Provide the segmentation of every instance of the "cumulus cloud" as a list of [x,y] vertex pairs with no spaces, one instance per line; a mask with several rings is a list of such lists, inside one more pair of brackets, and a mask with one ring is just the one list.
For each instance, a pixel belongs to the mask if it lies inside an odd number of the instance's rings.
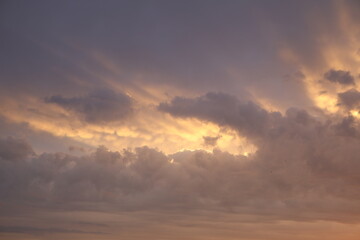
[[[271,113],[253,104],[249,105],[256,109],[256,113],[261,112],[261,115],[252,115],[254,111],[242,111],[243,104],[234,97],[223,94],[207,95],[193,99],[177,98],[170,102],[160,105],[159,109],[167,112],[176,117],[194,117],[220,124],[224,124],[237,130],[254,143],[259,148],[253,158],[254,162],[258,168],[255,172],[262,172],[257,176],[261,178],[268,175],[267,183],[271,182],[275,185],[269,186],[270,192],[281,190],[277,194],[290,194],[295,189],[302,189],[303,194],[307,194],[313,181],[326,185],[330,182],[337,181],[338,186],[333,188],[333,192],[339,191],[339,186],[349,183],[358,184],[360,180],[356,173],[360,166],[357,160],[358,150],[357,146],[359,139],[349,132],[358,125],[357,120],[345,118],[338,122],[329,118],[327,122],[321,122],[310,115],[307,111],[294,108],[288,109],[285,115],[278,113]],[[262,131],[260,135],[254,135],[252,129],[253,125],[245,123],[259,116],[264,116],[261,121]],[[356,194],[352,194],[350,189],[348,199],[360,197]],[[223,103],[224,99],[231,99],[232,105]],[[220,121],[215,116],[226,116],[224,121]],[[323,177],[332,177],[332,181],[328,178],[318,181]],[[222,104],[223,108],[217,107]],[[248,121],[240,121],[244,119]]]
[[334,83],[338,83],[344,85],[353,85],[355,84],[355,80],[354,78],[349,71],[337,70],[331,69],[325,73],[324,76],[327,80]]
[[133,111],[133,101],[130,97],[123,93],[119,92],[115,92],[111,90],[105,89],[94,91],[85,96],[68,98],[60,95],[55,95],[45,99],[46,102],[56,104],[68,110],[75,112],[79,117],[87,122],[92,123],[103,123],[117,121],[121,120],[125,118],[130,115]]
[[360,105],[360,92],[355,89],[351,89],[347,91],[342,93],[340,93],[338,94],[339,104],[343,106],[344,108],[349,109],[354,109],[354,108],[358,109]]
[[[213,209],[275,219],[308,220],[360,221],[359,203],[360,195],[356,189],[360,181],[358,172],[360,165],[358,158],[360,151],[358,147],[359,139],[338,133],[334,124],[318,122],[303,110],[291,109],[280,119],[280,123],[257,141],[258,152],[250,156],[234,155],[217,150],[210,153],[202,151],[186,151],[168,155],[154,149],[143,147],[132,150],[110,151],[103,146],[90,154],[79,157],[63,153],[45,153],[26,160],[11,161],[2,157],[0,161],[0,192],[3,203],[15,201],[23,205],[35,205],[42,208],[56,208],[60,205],[66,209],[80,208],[77,204],[81,202],[81,209],[96,210],[105,206],[111,211],[148,210],[166,210],[179,211],[199,209],[208,211]],[[17,149],[21,152],[28,148],[26,144],[19,145],[16,141],[11,141],[9,147]]]

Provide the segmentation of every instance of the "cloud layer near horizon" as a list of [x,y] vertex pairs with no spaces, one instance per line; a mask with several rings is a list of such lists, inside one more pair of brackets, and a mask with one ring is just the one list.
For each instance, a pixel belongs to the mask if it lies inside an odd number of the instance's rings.
[[[356,189],[360,182],[358,171],[360,164],[358,157],[360,153],[358,146],[360,138],[347,132],[349,128],[356,128],[357,120],[346,118],[339,122],[320,122],[303,110],[289,109],[284,116],[279,113],[270,113],[252,103],[243,104],[234,97],[219,93],[209,93],[202,97],[191,99],[176,98],[170,103],[160,105],[160,109],[179,117],[196,117],[235,129],[255,143],[259,150],[248,156],[231,154],[217,150],[210,153],[203,151],[185,151],[167,155],[157,150],[145,147],[119,152],[108,151],[105,147],[99,147],[93,154],[77,157],[62,153],[45,153],[35,157],[28,154],[33,153],[26,142],[9,138],[1,140],[0,145],[2,180],[0,186],[3,201],[51,208],[52,204],[59,205],[65,209],[69,208],[81,202],[84,210],[97,210],[97,202],[107,205],[110,211],[149,210],[174,210],[178,211],[195,209],[228,211],[243,214],[267,216],[274,220],[329,220],[343,222],[358,222],[360,194]],[[254,131],[254,124],[262,131]],[[252,124],[248,124],[254,119],[259,121]],[[21,160],[17,154],[22,153]]]

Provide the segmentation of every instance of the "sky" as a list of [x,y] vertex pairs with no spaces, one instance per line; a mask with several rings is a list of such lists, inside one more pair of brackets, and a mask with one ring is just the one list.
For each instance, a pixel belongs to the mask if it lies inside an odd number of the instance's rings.
[[137,1],[63,0],[2,0],[0,7],[0,238],[11,240],[54,240],[61,239],[132,240],[143,239],[166,240],[359,240],[360,231],[360,2],[356,0],[242,0],[197,0],[189,1],[141,0]]

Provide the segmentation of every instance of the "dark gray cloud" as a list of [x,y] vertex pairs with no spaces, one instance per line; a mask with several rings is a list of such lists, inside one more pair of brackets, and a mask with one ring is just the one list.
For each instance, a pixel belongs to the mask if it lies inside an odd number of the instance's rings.
[[104,123],[122,120],[130,115],[133,111],[133,101],[130,97],[123,93],[111,91],[112,90],[96,90],[85,96],[68,98],[64,97],[60,95],[56,95],[45,99],[46,103],[53,103],[58,105],[66,109],[74,112],[84,120],[90,123]]
[[350,115],[350,116],[343,118],[342,121],[334,126],[336,131],[337,131],[337,134],[344,136],[359,137],[359,133],[358,128],[359,130],[359,125],[358,121],[356,121],[355,117],[354,117]]
[[360,106],[360,92],[355,89],[351,89],[347,91],[342,93],[340,93],[338,94],[339,104],[345,108],[346,109],[358,109]]
[[338,70],[330,69],[329,71],[324,74],[325,79],[326,79],[331,82],[336,83],[338,83],[344,85],[353,85],[355,84],[355,80],[354,78],[349,71]]
[[274,119],[280,116],[279,113],[269,113],[256,104],[250,101],[246,102],[241,102],[235,97],[227,94],[210,92],[203,96],[192,99],[180,97],[175,97],[170,103],[162,103],[157,107],[161,111],[169,113],[174,116],[179,117],[198,118],[206,121],[210,121],[218,124],[222,126],[228,126],[234,128],[247,135],[262,135],[271,125]]
[[221,136],[217,136],[213,137],[209,136],[203,136],[204,145],[207,146],[215,146],[217,145],[217,141],[221,138]]

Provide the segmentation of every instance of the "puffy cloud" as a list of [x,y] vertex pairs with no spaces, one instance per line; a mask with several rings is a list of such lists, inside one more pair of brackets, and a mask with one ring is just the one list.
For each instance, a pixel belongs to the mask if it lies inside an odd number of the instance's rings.
[[353,85],[355,84],[355,80],[354,78],[349,71],[337,70],[331,69],[325,73],[324,76],[327,80],[334,83],[338,83],[344,85]]
[[347,109],[359,108],[360,102],[360,92],[355,89],[351,89],[345,92],[341,93],[338,94],[339,101],[339,104],[346,108]]
[[115,92],[111,90],[105,89],[94,91],[87,95],[81,97],[77,97],[67,98],[60,95],[55,95],[45,99],[46,102],[56,104],[66,109],[74,112],[81,118],[87,122],[92,123],[103,123],[117,121],[121,120],[129,116],[133,111],[133,101],[130,97],[123,93],[119,92]]
[[356,121],[355,117],[354,117],[350,115],[350,116],[343,118],[343,120],[339,123],[334,126],[338,134],[344,136],[359,137],[359,131],[358,133],[359,125],[358,121]]
[[312,119],[304,120],[304,111],[292,110],[285,118],[281,129],[276,134],[266,136],[263,141],[259,141],[259,150],[251,156],[234,155],[216,150],[211,153],[200,151],[185,151],[170,155],[166,155],[157,150],[145,147],[119,152],[110,151],[100,146],[94,153],[80,157],[70,155],[63,153],[45,153],[24,161],[1,161],[0,172],[1,179],[0,188],[3,204],[15,201],[20,204],[40,208],[57,209],[60,205],[62,209],[105,210],[120,212],[134,210],[160,211],[159,210],[183,211],[199,209],[207,211],[216,209],[225,212],[251,215],[276,220],[315,220],[360,221],[358,213],[360,196],[356,190],[360,180],[358,173],[360,166],[357,158],[359,154],[358,139],[337,135],[333,126],[322,125]]
[[[184,151],[169,155],[148,147],[143,147],[132,150],[110,151],[105,146],[99,147],[94,153],[77,156],[61,153],[45,153],[38,155],[31,155],[31,147],[23,140],[9,138],[1,141],[1,149],[10,150],[1,152],[0,171],[0,193],[4,204],[15,202],[19,204],[36,208],[63,209],[79,209],[115,211],[143,210],[152,211],[164,210],[185,211],[198,209],[208,211],[216,209],[225,212],[250,215],[273,220],[316,220],[359,221],[359,205],[360,195],[357,190],[360,180],[358,172],[360,165],[358,158],[360,152],[358,135],[351,134],[353,130],[358,128],[358,120],[354,118],[344,118],[339,121],[331,120],[322,123],[304,110],[291,108],[283,115],[266,111],[254,103],[243,103],[234,97],[224,94],[213,93],[193,99],[177,98],[170,103],[159,105],[160,110],[166,110],[178,117],[194,117],[224,125],[237,130],[255,144],[258,150],[249,156],[235,155],[216,150],[211,153],[203,151]],[[259,121],[263,126],[261,134],[252,130],[254,126],[248,122],[259,116],[266,120]],[[215,117],[213,110],[223,118]]]
[[[200,119],[226,125],[237,130],[255,143],[258,149],[255,155],[250,158],[254,161],[248,166],[255,166],[252,173],[257,173],[253,181],[255,187],[258,180],[266,182],[268,192],[262,193],[264,198],[273,198],[274,194],[286,198],[292,198],[299,195],[317,194],[321,192],[334,196],[328,200],[330,205],[332,201],[342,194],[349,200],[358,199],[359,195],[354,193],[352,186],[359,184],[359,178],[357,172],[360,166],[356,156],[360,153],[356,146],[359,140],[355,130],[358,126],[358,120],[351,118],[344,118],[339,121],[329,118],[324,122],[319,121],[304,110],[293,108],[287,110],[285,115],[270,113],[256,105],[257,112],[261,112],[264,120],[262,135],[253,135],[252,124],[246,124],[238,119],[245,119],[249,121],[259,115],[252,115],[254,111],[240,111],[243,105],[233,97],[221,94],[221,97],[212,97],[208,94],[202,97],[192,99],[176,98],[170,103],[160,105],[159,109],[169,113],[176,117],[196,117]],[[226,116],[224,121],[219,121],[215,116]],[[224,99],[232,99],[231,104],[224,104]],[[311,186],[318,183],[318,187]],[[330,184],[334,184],[332,190]]]

